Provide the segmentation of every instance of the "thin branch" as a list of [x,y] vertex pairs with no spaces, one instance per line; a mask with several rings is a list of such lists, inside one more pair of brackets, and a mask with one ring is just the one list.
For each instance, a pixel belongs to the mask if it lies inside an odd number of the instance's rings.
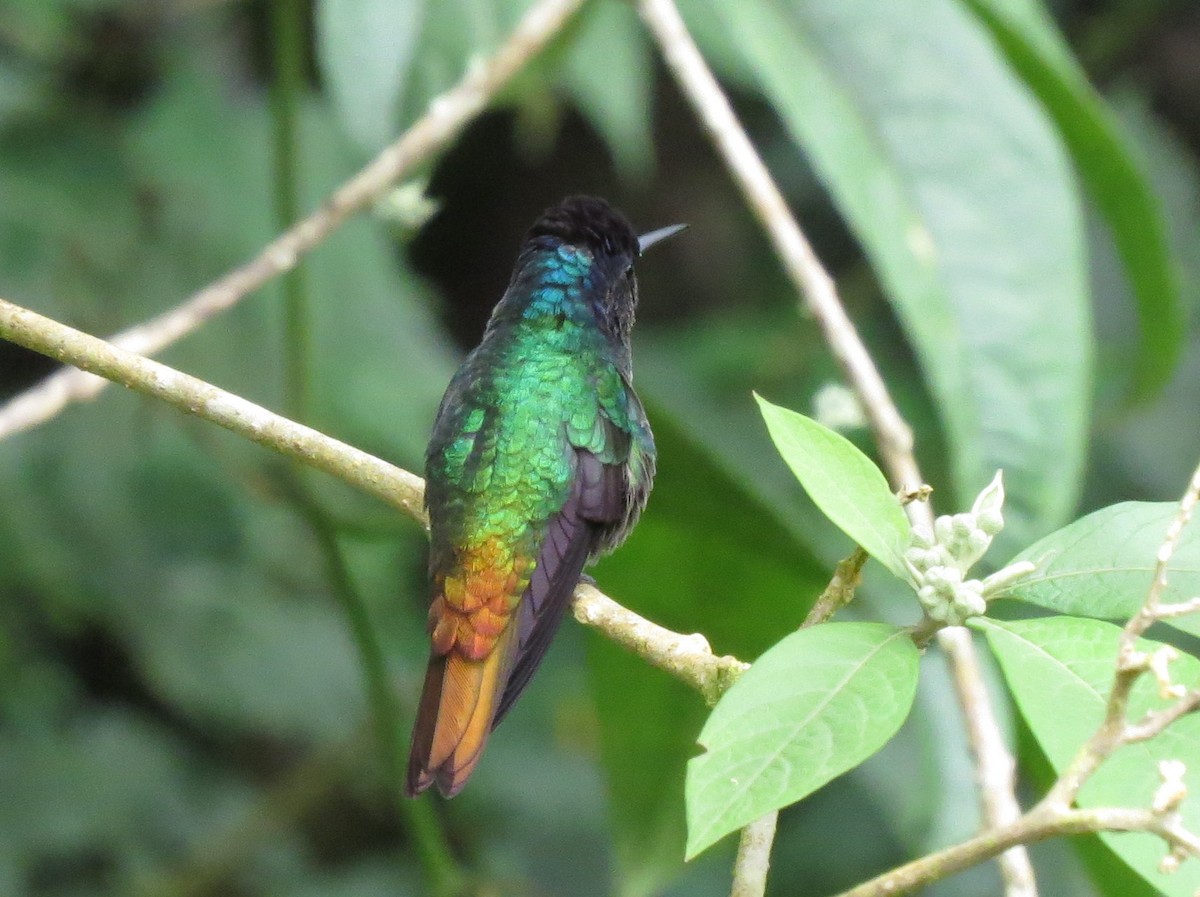
[[[761,897],[765,892],[772,844],[778,822],[778,810],[772,810],[743,828],[734,864],[731,897]],[[838,563],[829,583],[815,602],[799,628],[804,629],[827,622],[839,610],[851,601],[861,578],[861,571],[869,555],[860,547],[856,547],[852,554]]]
[[1200,465],[1193,472],[1179,506],[1178,512],[1170,525],[1156,556],[1156,563],[1153,580],[1145,600],[1142,614],[1134,617],[1125,628],[1126,640],[1131,642],[1144,633],[1154,621],[1160,619],[1162,595],[1167,585],[1167,576],[1169,563],[1176,549],[1183,530],[1190,521],[1200,497]]
[[[394,506],[413,519],[428,525],[423,506],[424,481],[419,477],[310,428],[280,416],[206,382],[0,299],[0,337],[48,356],[119,383],[139,393],[162,400],[184,412],[207,420],[287,457],[323,471]],[[749,666],[732,657],[714,655],[703,636],[677,634],[628,611],[590,585],[582,584],[575,591],[575,618],[696,689],[711,703]]]
[[743,828],[740,838],[731,891],[731,897],[761,897],[765,892],[771,849],[776,829],[778,813],[773,811],[761,817]]
[[199,416],[306,465],[325,471],[423,521],[423,483],[422,479],[306,426],[291,421],[206,382],[0,299],[0,337],[163,401],[185,412]]
[[[980,792],[985,828],[996,828],[1011,824],[1021,817],[1021,808],[1015,796],[1015,761],[1005,742],[994,713],[972,637],[968,630],[959,627],[939,631],[938,644],[951,660],[951,673],[964,713],[969,742],[975,758],[975,771]],[[1004,851],[999,859],[1008,897],[1037,897],[1037,886],[1028,852],[1021,846]]]
[[1187,692],[1171,705],[1160,710],[1148,712],[1140,722],[1127,724],[1123,736],[1123,744],[1129,744],[1146,741],[1155,737],[1172,724],[1186,715],[1200,711],[1200,689],[1194,689]]
[[[376,201],[401,178],[448,145],[506,84],[563,29],[585,0],[539,0],[521,19],[505,43],[492,56],[471,65],[456,86],[433,100],[424,116],[326,199],[322,206],[269,243],[254,258],[201,289],[176,308],[112,336],[110,343],[141,355],[153,355],[278,276],[293,269],[300,258],[315,248],[354,214]],[[70,403],[95,398],[107,381],[70,369],[59,372],[0,407],[0,439],[50,420]]]
[[730,656],[716,656],[702,634],[685,635],[671,631],[639,616],[604,595],[591,585],[582,583],[575,589],[573,611],[578,622],[600,629],[611,639],[653,665],[671,674],[700,693],[708,703],[714,704],[724,692],[749,665]]
[[1015,846],[1032,844],[1056,836],[1117,832],[1145,832],[1161,837],[1174,847],[1190,850],[1196,845],[1195,837],[1180,828],[1176,822],[1149,809],[1100,807],[1084,809],[1064,808],[1029,812],[1011,824],[985,832],[961,843],[922,857],[841,893],[835,897],[892,897],[909,893],[1002,854]]
[[[914,455],[912,432],[895,405],[882,378],[839,299],[833,279],[820,262],[691,37],[673,0],[641,0],[639,10],[674,76],[767,233],[784,268],[823,331],[824,337],[863,405],[894,487],[901,490],[918,490],[924,483]],[[966,718],[982,796],[983,819],[987,827],[1004,826],[1021,814],[1013,789],[1014,762],[1003,740],[983,681],[971,636],[965,629],[955,628],[939,631],[938,642],[949,658]],[[1036,886],[1027,853],[1019,847],[1000,859],[1009,897],[1036,897]],[[909,515],[932,526],[932,511],[925,501],[908,504]]]
[[1163,620],[1174,619],[1179,617],[1196,613],[1200,613],[1200,596],[1196,596],[1186,601],[1164,605],[1160,605],[1157,614],[1158,620]]
[[[1154,576],[1142,606],[1130,619],[1121,632],[1114,682],[1107,699],[1104,719],[1096,731],[1081,748],[1043,800],[1043,804],[1067,806],[1073,803],[1084,783],[1107,758],[1124,745],[1153,738],[1176,720],[1200,708],[1200,691],[1194,689],[1178,695],[1173,703],[1134,722],[1128,720],[1129,698],[1138,679],[1155,668],[1153,658],[1139,650],[1138,641],[1148,628],[1159,620],[1178,616],[1178,609],[1191,607],[1196,601],[1164,605],[1160,599],[1167,585],[1168,567],[1184,528],[1191,519],[1200,496],[1200,465],[1192,476],[1157,554]],[[1166,676],[1164,662],[1162,676]],[[1163,659],[1168,662],[1169,652]],[[1165,647],[1159,650],[1174,651]]]
[[799,628],[803,629],[826,622],[840,609],[850,603],[861,580],[861,571],[869,557],[866,551],[857,546],[851,555],[838,562],[829,583],[815,602]]

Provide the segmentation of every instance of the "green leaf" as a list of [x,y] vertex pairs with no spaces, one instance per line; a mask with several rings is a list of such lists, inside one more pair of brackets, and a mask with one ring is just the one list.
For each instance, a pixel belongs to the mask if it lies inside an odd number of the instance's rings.
[[1162,207],[1124,142],[1109,110],[1089,82],[1057,31],[1044,5],[1033,0],[965,0],[992,32],[1014,68],[1036,94],[1056,124],[1084,184],[1109,227],[1136,297],[1140,327],[1140,346],[1132,383],[1134,396],[1143,400],[1156,394],[1172,376],[1182,353],[1187,328]]
[[591,3],[580,14],[579,28],[566,52],[560,77],[582,111],[604,138],[617,165],[629,174],[645,176],[653,159],[650,106],[653,89],[653,70],[649,44],[632,5],[621,3]]
[[[1016,583],[1007,595],[1068,615],[1127,620],[1141,607],[1152,581],[1157,552],[1178,509],[1177,502],[1152,503],[1126,502],[1098,510],[1033,544],[1014,559],[1036,563],[1037,571]],[[1193,526],[1184,529],[1170,563],[1163,601],[1180,602],[1200,593],[1200,528]],[[1200,636],[1200,613],[1165,621],[1171,626]]]
[[699,738],[707,752],[689,762],[687,780],[688,856],[693,857],[725,835],[769,812],[794,803],[872,755],[898,730],[911,708],[917,684],[918,652],[905,630],[879,623],[833,623],[794,632],[763,655],[731,688],[714,709]]
[[406,79],[418,42],[424,10],[423,0],[320,0],[316,7],[316,48],[319,64],[336,111],[346,130],[365,151],[376,151],[392,139],[398,120],[398,105],[404,93]]
[[[761,410],[746,398],[756,384],[771,387],[800,408],[815,388],[837,376],[833,361],[821,349],[819,336],[795,315],[790,293],[767,315],[742,306],[718,317],[643,335],[635,347],[639,392],[646,399],[657,438],[664,413],[712,460],[730,483],[709,481],[702,470],[680,474],[688,483],[703,480],[725,502],[724,495],[737,491],[752,496],[763,509],[756,518],[730,520],[727,509],[717,526],[724,539],[746,535],[748,546],[773,536],[758,517],[765,515],[778,521],[829,569],[847,553],[846,538],[796,489],[795,479],[762,428]],[[846,789],[869,797],[872,818],[888,821],[867,836],[883,851],[878,862],[880,869],[958,840],[963,832],[978,827],[978,807],[973,797],[973,773],[962,725],[944,711],[956,701],[951,677],[941,657],[927,654],[921,664],[921,677],[914,711],[898,735],[883,750],[847,775]],[[757,655],[729,647],[725,627],[712,627],[707,618],[716,610],[735,603],[730,622],[741,618],[743,628],[772,619],[772,600],[745,576],[763,566],[756,556],[747,556],[745,548],[732,553],[739,566],[727,568],[728,560],[712,561],[718,586],[704,584],[712,555],[721,544],[709,531],[699,549],[692,543],[696,537],[680,534],[682,548],[706,561],[692,584],[662,595],[666,582],[660,578],[635,598],[623,588],[613,593],[630,602],[656,601],[646,613],[674,612],[673,602],[688,602],[682,617],[687,632],[696,629],[710,635],[714,648],[750,660]],[[914,605],[898,600],[894,576],[873,561],[868,567],[847,615],[903,625],[912,618]],[[812,881],[812,862],[802,857],[800,844],[811,855],[807,827],[785,828],[780,838],[793,838],[797,855],[787,861],[776,851],[779,875]],[[629,713],[667,719],[662,706],[642,710],[639,699],[631,696],[648,677],[633,659],[629,682],[612,699],[639,702]],[[692,554],[671,556],[672,547],[665,544],[645,569],[692,565]],[[656,485],[650,513],[639,527],[652,526],[666,497]],[[844,875],[823,879],[831,893],[855,879],[849,868]],[[721,580],[738,582],[719,602],[702,597],[720,588]],[[723,851],[706,851],[698,861],[728,867]],[[681,462],[663,455],[660,477],[672,475]],[[777,341],[795,348],[795,353],[763,352],[763,346]],[[659,790],[672,786],[648,777],[643,787]],[[884,852],[883,843],[902,845],[900,857]],[[641,571],[630,571],[631,587],[646,580]],[[839,804],[840,797],[820,792],[822,801]],[[820,808],[806,803],[805,816],[820,813]],[[861,816],[853,824],[859,834],[866,834]],[[632,546],[623,547],[614,560],[620,561]],[[899,778],[893,772],[901,767],[910,773]],[[898,381],[898,385],[913,389],[910,381]]]
[[[1057,772],[1061,773],[1104,719],[1108,693],[1113,681],[1120,629],[1103,621],[1061,617],[1009,622],[981,621],[974,625],[985,630],[1021,712]],[[1154,739],[1122,748],[1104,763],[1082,788],[1077,803],[1082,807],[1148,807],[1159,784],[1157,763],[1170,758],[1190,761],[1185,779],[1189,793],[1180,809],[1186,826],[1193,831],[1200,827],[1200,771],[1191,760],[1200,755],[1200,716],[1186,716]],[[1167,876],[1156,869],[1165,852],[1162,841],[1147,834],[1104,834],[1100,837],[1135,871],[1168,897],[1191,897],[1200,885],[1200,862],[1186,861],[1177,873]],[[1135,720],[1151,709],[1164,707],[1152,676],[1140,679],[1130,698],[1129,717]],[[1200,681],[1200,660],[1183,654],[1171,667],[1175,680],[1193,684]],[[1140,650],[1153,651],[1160,644],[1141,639]]]
[[879,468],[853,444],[836,432],[801,414],[776,406],[756,395],[770,434],[781,455],[822,512],[863,549],[899,577],[907,578],[902,556],[909,543],[909,521]]
[[[747,489],[680,432],[677,421],[653,402],[646,403],[659,451],[659,470],[647,511],[626,543],[593,571],[603,589],[647,617],[678,631],[703,632],[717,651],[751,660],[800,623],[827,580],[827,573]],[[709,712],[700,697],[675,680],[593,632],[588,640],[588,664],[600,732],[601,755],[608,787],[617,872],[614,893],[623,897],[645,897],[659,893],[683,866],[686,829],[683,794],[687,761],[695,754],[695,740]],[[647,570],[671,570],[670,576],[646,576]]]
[[954,0],[904,0],[883,4],[865,0],[750,0],[709,4],[758,73],[763,89],[859,239],[910,337],[945,420],[957,495],[972,496],[1003,468],[1009,492],[1007,539],[1018,544],[1061,523],[1076,501],[1084,459],[1091,344],[1080,206],[1068,160],[1046,118],[978,24]]

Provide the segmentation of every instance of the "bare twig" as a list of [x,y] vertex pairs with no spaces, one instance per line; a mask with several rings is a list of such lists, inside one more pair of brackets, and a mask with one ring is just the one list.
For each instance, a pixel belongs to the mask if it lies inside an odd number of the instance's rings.
[[424,521],[422,479],[306,426],[291,421],[206,382],[0,299],[0,337],[163,401],[187,413],[194,414],[307,465],[325,471],[397,507],[411,517]]
[[[938,645],[947,653],[954,683],[965,718],[968,737],[975,760],[975,771],[980,791],[985,828],[999,828],[1013,824],[1022,814],[1014,793],[1015,761],[1007,747],[994,713],[971,635],[967,629],[957,627],[938,631]],[[999,858],[1008,897],[1037,897],[1036,883],[1027,850],[1016,846],[1005,851]]]
[[1149,712],[1137,722],[1128,720],[1129,699],[1136,682],[1149,671],[1163,679],[1169,678],[1166,666],[1174,650],[1164,646],[1157,657],[1143,653],[1138,646],[1138,641],[1148,628],[1157,621],[1178,616],[1181,609],[1194,608],[1195,600],[1177,604],[1163,604],[1160,599],[1167,585],[1168,567],[1183,529],[1189,521],[1200,498],[1200,465],[1193,473],[1176,514],[1157,553],[1154,576],[1142,606],[1130,619],[1121,632],[1114,682],[1106,704],[1104,721],[1075,756],[1041,803],[1059,807],[1071,806],[1085,782],[1104,761],[1123,745],[1152,739],[1179,718],[1200,708],[1200,689],[1174,691],[1168,681],[1160,681],[1160,690],[1176,699],[1165,708]]
[[[355,213],[371,204],[422,162],[446,146],[529,61],[557,36],[585,0],[539,0],[522,18],[504,44],[493,55],[471,66],[456,86],[433,100],[424,116],[326,199],[322,206],[268,244],[254,258],[206,286],[173,309],[111,337],[111,344],[142,355],[153,355],[278,276],[294,268],[300,258],[316,247]],[[103,389],[107,381],[69,368],[59,372],[0,407],[0,439],[49,420],[70,403],[91,399]]]
[[[180,410],[216,424],[290,458],[323,471],[390,504],[420,523],[428,524],[423,505],[424,481],[419,477],[310,428],[280,416],[206,382],[0,299],[0,337],[119,383],[139,393],[165,401]],[[732,657],[714,655],[703,636],[674,633],[631,612],[589,585],[581,584],[575,591],[575,618],[696,689],[712,703],[748,665]]]
[[[903,490],[919,490],[924,483],[914,456],[912,432],[894,404],[884,382],[839,299],[833,279],[824,269],[691,37],[673,0],[640,0],[640,12],[674,76],[767,233],[784,268],[821,327],[826,340],[863,405],[894,487]],[[962,701],[982,795],[983,818],[988,827],[1004,826],[1019,817],[1020,809],[1013,792],[1013,760],[1004,743],[983,682],[970,633],[959,627],[938,632],[939,644],[948,655]],[[1000,859],[1009,897],[1037,897],[1032,867],[1024,850],[1017,848]],[[932,511],[925,501],[908,504],[909,515],[932,526]]]
[[[742,831],[734,864],[731,897],[761,897],[765,892],[770,853],[778,819],[778,811],[772,810],[746,826]],[[804,629],[826,622],[841,608],[850,602],[860,581],[862,568],[869,556],[861,547],[857,547],[851,555],[838,563],[830,582],[813,605],[799,628]]]
[[807,628],[827,621],[839,610],[851,601],[861,580],[861,571],[869,557],[866,551],[857,546],[851,555],[838,562],[829,583],[814,603],[800,628]]
[[765,892],[771,850],[776,828],[778,813],[771,811],[743,828],[740,838],[731,891],[731,897],[761,897]]
[[1160,710],[1148,712],[1139,722],[1127,724],[1122,742],[1128,744],[1141,742],[1154,738],[1169,726],[1184,716],[1200,710],[1200,689],[1192,689],[1181,696],[1171,705]]
[[[1154,578],[1145,600],[1142,614],[1134,617],[1125,628],[1125,641],[1131,643],[1148,629],[1151,623],[1160,618],[1162,611],[1161,597],[1167,585],[1167,574],[1170,561],[1176,549],[1183,530],[1190,521],[1200,497],[1200,465],[1194,471],[1180,503],[1179,509],[1170,526],[1156,557]],[[1200,599],[1193,599],[1192,604]]]
[[710,704],[714,704],[724,692],[749,665],[730,656],[715,656],[703,635],[675,633],[639,616],[608,598],[591,585],[581,584],[575,589],[574,616],[579,622],[602,630],[614,641],[698,691]]
[[786,272],[824,331],[825,338],[859,397],[888,468],[892,472],[898,489],[918,489],[923,483],[913,456],[913,434],[888,394],[887,388],[839,299],[833,279],[823,267],[789,209],[784,198],[738,120],[725,95],[691,37],[673,0],[641,0],[640,12],[681,89],[705,127],[753,212],[758,216]]
[[922,857],[841,893],[835,897],[896,897],[913,891],[995,857],[1017,845],[1028,845],[1051,837],[1104,832],[1144,832],[1157,835],[1173,846],[1189,851],[1198,845],[1195,836],[1180,827],[1177,822],[1147,809],[1102,807],[1085,809],[1071,808],[1031,811],[1008,825],[985,832],[964,842]]

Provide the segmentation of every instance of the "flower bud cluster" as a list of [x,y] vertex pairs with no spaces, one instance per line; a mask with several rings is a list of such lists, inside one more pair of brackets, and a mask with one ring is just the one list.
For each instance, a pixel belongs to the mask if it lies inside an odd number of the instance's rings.
[[931,618],[947,625],[962,625],[969,617],[985,614],[987,599],[1035,569],[1027,561],[1014,564],[982,580],[965,578],[968,571],[985,553],[1004,525],[1002,512],[1004,497],[1001,471],[979,495],[969,512],[936,517],[933,528],[915,524],[912,530],[912,541],[904,556],[920,602]]

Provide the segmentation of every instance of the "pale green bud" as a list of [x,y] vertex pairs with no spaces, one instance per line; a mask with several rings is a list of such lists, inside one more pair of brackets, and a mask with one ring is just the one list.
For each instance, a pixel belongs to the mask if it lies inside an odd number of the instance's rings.
[[990,535],[994,536],[1000,532],[1003,527],[1003,521],[1002,512],[1005,496],[1002,477],[1002,471],[998,471],[992,481],[978,496],[972,508],[972,512],[976,515],[977,525]]

